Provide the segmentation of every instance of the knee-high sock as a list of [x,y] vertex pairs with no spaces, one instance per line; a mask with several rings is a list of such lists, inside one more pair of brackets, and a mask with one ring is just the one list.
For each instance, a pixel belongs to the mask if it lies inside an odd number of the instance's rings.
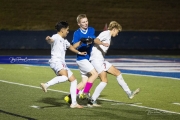
[[76,94],[77,84],[77,80],[75,80],[71,82],[70,88],[70,92],[71,96],[72,104],[75,104],[73,105],[77,104],[76,98]]
[[79,89],[76,89],[76,94],[78,95],[80,91]]
[[57,76],[55,77],[51,80],[46,83],[45,82],[46,87],[48,87],[58,83],[64,82],[68,80],[69,79],[65,76]]
[[87,82],[84,88],[84,89],[83,93],[88,94],[93,84],[94,83]]
[[100,95],[103,89],[106,87],[107,83],[105,82],[100,82],[98,86],[96,87],[94,92],[92,96],[92,98],[95,102],[97,99]]
[[117,80],[119,84],[126,93],[127,95],[131,94],[131,90],[129,88],[127,84],[124,80],[121,74],[118,76],[117,75]]

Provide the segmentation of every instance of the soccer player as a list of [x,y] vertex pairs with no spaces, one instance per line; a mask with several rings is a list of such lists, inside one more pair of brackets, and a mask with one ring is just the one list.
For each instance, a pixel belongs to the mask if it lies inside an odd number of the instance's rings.
[[47,35],[46,40],[50,45],[51,43],[51,59],[49,60],[50,66],[57,76],[45,83],[41,83],[40,85],[43,91],[46,92],[47,92],[47,88],[58,83],[60,83],[64,82],[68,80],[71,82],[70,88],[71,98],[71,103],[73,103],[69,106],[72,108],[84,108],[76,102],[76,95],[77,81],[75,77],[71,71],[66,65],[65,59],[65,55],[67,48],[73,52],[77,53],[79,55],[84,56],[88,53],[81,51],[81,52],[75,49],[65,38],[69,32],[69,26],[67,22],[63,21],[56,23],[55,29],[57,30],[57,34],[54,34],[52,37],[48,36]]
[[[100,94],[107,84],[108,80],[107,79],[107,73],[111,74],[115,76],[119,84],[126,93],[129,98],[131,99],[135,96],[134,95],[138,93],[140,89],[139,88],[134,91],[131,91],[128,86],[126,82],[124,80],[120,71],[110,63],[107,61],[106,61],[104,57],[107,52],[109,48],[109,46],[105,46],[99,45],[96,44],[92,49],[90,60],[92,64],[98,73],[99,76],[101,81],[97,87],[95,89],[94,93],[93,93],[90,101],[89,102],[94,106],[99,106],[96,101]],[[114,37],[118,35],[118,34],[122,29],[121,25],[115,21],[111,21],[108,27],[108,30],[101,32],[97,38],[93,41],[96,43],[96,41],[100,41],[104,43],[108,43],[110,46],[111,38],[112,37]]]
[[[95,31],[96,30],[92,27],[88,27],[88,19],[86,15],[87,14],[81,14],[77,16],[77,23],[79,27],[79,29],[74,32],[72,43],[74,47],[75,48],[79,51],[85,51],[88,53],[85,55],[81,55],[77,54],[77,58],[76,61],[80,70],[80,71],[82,78],[82,82],[79,83],[77,87],[77,94],[80,93],[78,92],[84,88],[83,92],[85,95],[89,93],[89,91],[91,88],[94,81],[98,76],[98,74],[92,65],[89,61],[89,60],[93,45],[94,45]],[[106,45],[108,44],[98,41],[95,43],[100,45],[100,44],[104,46],[108,46]]]

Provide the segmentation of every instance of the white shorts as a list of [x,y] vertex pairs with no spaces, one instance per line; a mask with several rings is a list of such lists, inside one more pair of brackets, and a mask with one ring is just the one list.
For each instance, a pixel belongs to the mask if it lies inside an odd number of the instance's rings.
[[113,65],[107,61],[101,60],[92,60],[91,62],[94,67],[98,73],[99,75],[102,71],[106,71]]
[[87,76],[87,72],[88,73],[94,69],[93,65],[86,59],[82,59],[84,60],[76,61],[79,67],[80,72],[82,76],[82,77]]
[[59,76],[59,73],[58,72],[63,69],[67,70],[68,74],[68,78],[70,78],[71,77],[73,73],[71,71],[67,66],[66,63],[60,61],[57,61],[53,62],[49,62],[50,64],[51,69],[54,71],[57,76]]

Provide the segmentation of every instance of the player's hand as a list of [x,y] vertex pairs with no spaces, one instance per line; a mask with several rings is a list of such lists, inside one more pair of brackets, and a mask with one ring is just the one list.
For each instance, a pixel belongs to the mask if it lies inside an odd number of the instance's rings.
[[82,55],[87,55],[87,52],[80,52],[77,54]]
[[110,44],[108,43],[103,43],[102,41],[102,45],[106,47],[109,47]]
[[95,40],[92,38],[81,38],[80,40],[81,42],[90,44]]
[[44,39],[48,42],[47,43],[51,44],[51,43],[55,41],[49,36],[48,36]]
[[50,38],[52,37],[48,36],[44,39],[48,41],[52,39]]

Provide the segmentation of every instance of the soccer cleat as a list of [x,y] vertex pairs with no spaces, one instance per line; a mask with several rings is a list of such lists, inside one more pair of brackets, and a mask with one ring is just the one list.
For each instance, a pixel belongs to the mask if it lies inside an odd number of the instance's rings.
[[83,94],[79,94],[79,99],[85,99],[85,95]]
[[94,99],[89,99],[88,104],[89,105],[96,107],[101,107],[101,105],[97,104],[97,101],[92,100]]
[[74,104],[76,105],[71,104],[70,107],[71,108],[82,108],[84,107],[78,104]]
[[71,104],[71,97],[72,96],[68,95],[64,97],[65,102]]
[[79,99],[82,99],[83,100],[87,98],[87,94],[81,93],[83,94],[79,94]]
[[79,94],[79,98],[82,99],[90,99],[90,93],[87,94],[83,93],[81,94]]
[[47,88],[44,83],[41,83],[40,86],[44,92],[47,92]]
[[140,92],[140,88],[136,89],[134,92],[133,90],[129,96],[129,99],[132,99],[134,96],[135,95],[139,93]]

